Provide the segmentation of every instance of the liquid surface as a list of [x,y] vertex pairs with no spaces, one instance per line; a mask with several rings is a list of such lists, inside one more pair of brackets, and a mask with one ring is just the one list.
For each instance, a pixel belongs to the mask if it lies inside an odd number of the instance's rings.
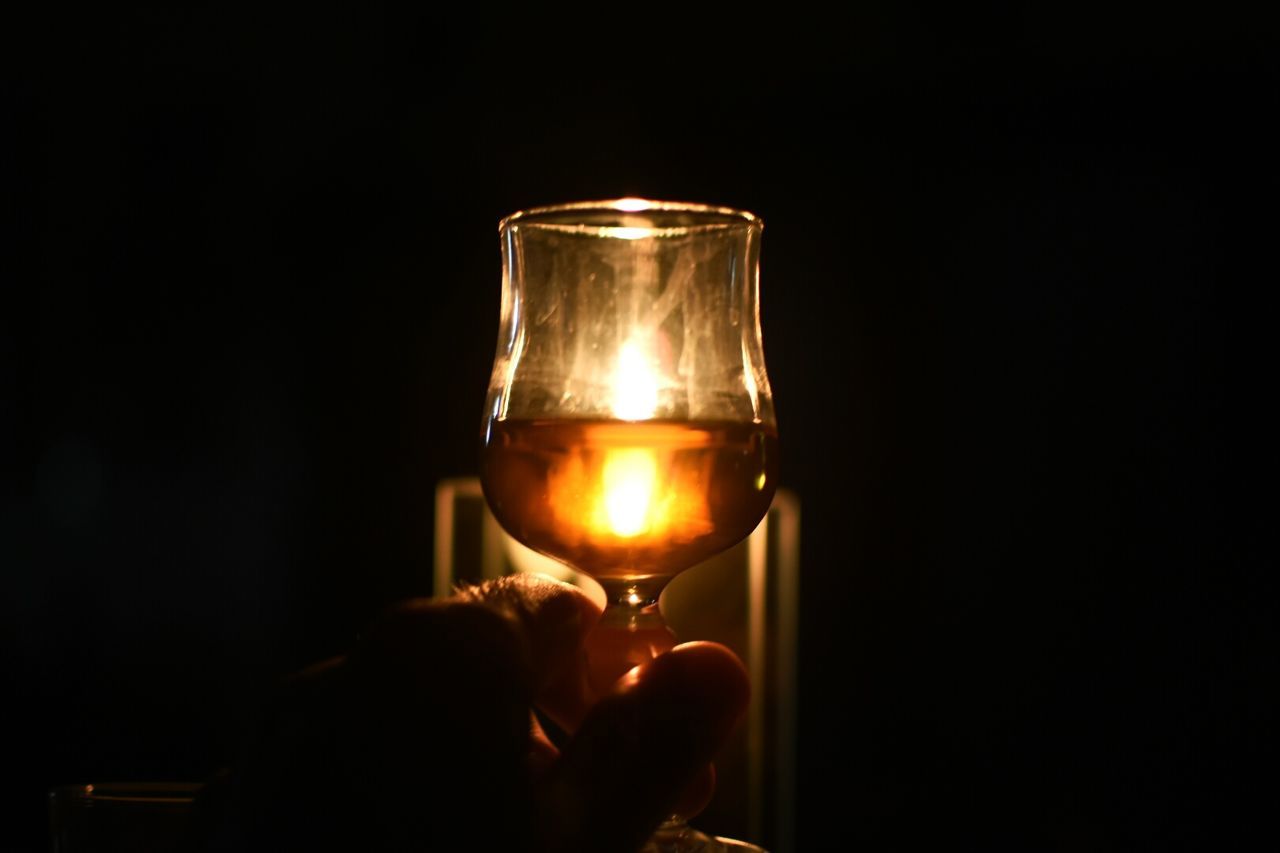
[[667,578],[728,548],[749,535],[766,513],[776,488],[777,442],[775,431],[763,425],[713,422],[548,420],[492,421],[483,451],[481,479],[488,503],[502,526],[521,543],[602,579]]

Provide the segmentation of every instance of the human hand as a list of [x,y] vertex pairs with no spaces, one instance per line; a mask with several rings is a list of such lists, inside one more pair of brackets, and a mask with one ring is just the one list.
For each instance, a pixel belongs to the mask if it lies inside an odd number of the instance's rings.
[[[515,575],[439,600],[416,600],[395,607],[378,619],[351,654],[291,678],[270,721],[224,790],[215,788],[205,809],[221,816],[207,834],[209,849],[374,849],[587,851],[636,850],[662,819],[674,813],[689,817],[704,806],[711,793],[709,762],[747,706],[748,683],[740,661],[723,646],[704,642],[680,645],[609,683],[619,662],[619,634],[594,630],[600,608],[577,589],[547,579]],[[559,750],[531,713],[535,707],[570,737]]]

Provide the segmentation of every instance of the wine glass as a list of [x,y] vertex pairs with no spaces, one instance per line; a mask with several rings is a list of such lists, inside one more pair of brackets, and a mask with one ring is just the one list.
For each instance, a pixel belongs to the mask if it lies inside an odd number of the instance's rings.
[[[518,541],[597,579],[608,597],[599,630],[627,632],[621,670],[669,649],[673,642],[658,607],[659,594],[675,575],[732,546],[751,533],[768,510],[776,487],[778,448],[771,392],[763,357],[758,312],[758,262],[762,222],[748,212],[696,204],[624,199],[536,208],[510,215],[499,224],[503,261],[500,334],[484,415],[481,483],[497,521]],[[664,824],[646,850],[758,849],[701,835],[675,819]]]

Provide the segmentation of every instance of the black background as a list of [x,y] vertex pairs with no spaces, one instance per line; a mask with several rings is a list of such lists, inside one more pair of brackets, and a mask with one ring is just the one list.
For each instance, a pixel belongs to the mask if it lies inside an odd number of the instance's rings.
[[707,201],[752,209],[766,220],[762,286],[765,345],[783,437],[783,480],[804,499],[800,840],[806,850],[839,834],[855,849],[1214,849],[1264,807],[1247,776],[1269,759],[1253,694],[1274,632],[1262,594],[1264,504],[1236,502],[1274,452],[1253,449],[1269,396],[1269,292],[1276,286],[1272,119],[1278,83],[1264,26],[1225,14],[1083,14],[1073,5],[930,17],[904,6],[760,14],[736,7],[443,12],[420,9],[141,11],[11,20],[5,29],[3,393],[0,427],[6,750],[0,847],[44,848],[43,789],[60,782],[201,777],[230,757],[267,684],[294,667],[340,651],[382,605],[430,590],[432,491],[439,477],[471,473],[498,315],[497,218],[531,204],[627,195]]

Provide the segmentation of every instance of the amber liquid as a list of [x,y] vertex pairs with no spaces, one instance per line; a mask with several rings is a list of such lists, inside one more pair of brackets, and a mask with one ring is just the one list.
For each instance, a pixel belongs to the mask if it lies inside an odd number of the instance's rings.
[[766,513],[776,488],[778,439],[773,429],[764,425],[715,422],[548,420],[507,420],[491,422],[482,453],[482,485],[490,506],[502,526],[521,543],[602,579],[652,579],[669,577],[732,546],[750,534]]

